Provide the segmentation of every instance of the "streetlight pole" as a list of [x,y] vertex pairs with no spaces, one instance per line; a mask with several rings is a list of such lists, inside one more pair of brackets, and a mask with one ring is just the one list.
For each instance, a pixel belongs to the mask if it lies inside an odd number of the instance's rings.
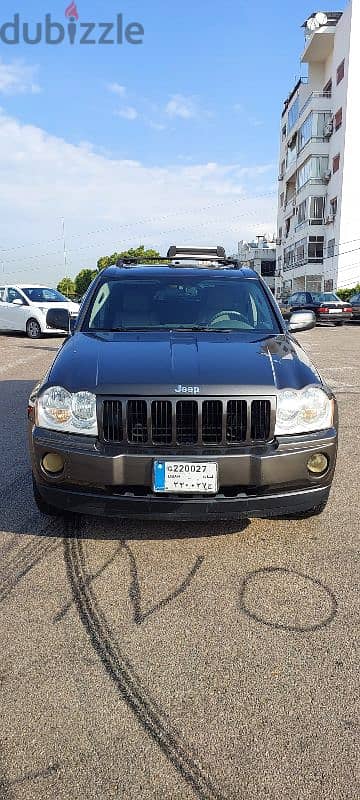
[[62,229],[63,247],[64,267],[64,274],[66,277],[67,269],[67,253],[66,246],[65,225],[65,218],[62,218],[61,223],[62,221]]

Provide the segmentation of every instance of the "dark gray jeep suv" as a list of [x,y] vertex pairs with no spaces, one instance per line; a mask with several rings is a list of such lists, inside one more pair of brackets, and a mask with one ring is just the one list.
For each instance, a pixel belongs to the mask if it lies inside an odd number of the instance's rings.
[[35,500],[44,513],[69,511],[108,516],[203,519],[245,516],[300,516],[320,513],[327,501],[335,467],[337,448],[337,409],[334,397],[292,334],[315,326],[312,312],[297,312],[285,323],[270,291],[254,270],[242,268],[226,257],[223,248],[192,250],[170,248],[167,259],[151,265],[122,262],[101,272],[90,285],[74,326],[65,309],[48,311],[47,324],[69,334],[42,383],[36,387],[29,400],[29,428]]

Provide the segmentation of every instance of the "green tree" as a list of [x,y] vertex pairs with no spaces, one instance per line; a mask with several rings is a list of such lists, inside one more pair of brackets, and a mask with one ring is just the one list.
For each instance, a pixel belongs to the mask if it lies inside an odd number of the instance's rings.
[[75,279],[75,294],[81,297],[87,290],[94,277],[98,274],[96,270],[86,269],[82,269],[78,274]]
[[346,301],[353,295],[360,293],[360,283],[358,283],[355,287],[349,288],[338,289],[336,293],[338,295],[341,300]]
[[151,262],[151,260],[155,262],[160,256],[159,252],[153,249],[145,249],[143,245],[136,248],[131,248],[125,251],[116,252],[109,256],[105,256],[99,259],[97,263],[97,267],[99,271],[109,266],[116,264],[119,259],[124,258],[130,258],[143,259]]
[[60,280],[57,286],[57,290],[67,297],[72,298],[76,295],[75,285],[74,281],[69,277],[65,277]]

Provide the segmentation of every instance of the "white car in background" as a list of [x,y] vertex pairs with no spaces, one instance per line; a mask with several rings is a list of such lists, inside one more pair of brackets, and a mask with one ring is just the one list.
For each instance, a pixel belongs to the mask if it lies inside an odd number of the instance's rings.
[[43,334],[58,333],[64,335],[62,330],[57,331],[46,326],[46,316],[49,309],[65,308],[70,312],[70,316],[76,318],[79,310],[79,305],[71,301],[55,289],[40,285],[22,284],[15,284],[11,285],[0,285],[0,331],[16,331],[25,332],[29,338],[34,339],[40,338]]

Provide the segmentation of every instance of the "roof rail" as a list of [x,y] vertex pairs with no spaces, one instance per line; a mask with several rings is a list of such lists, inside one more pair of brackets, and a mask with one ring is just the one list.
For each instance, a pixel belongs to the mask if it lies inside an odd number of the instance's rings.
[[172,267],[186,266],[186,262],[199,262],[199,266],[206,268],[227,267],[231,267],[234,269],[241,269],[241,265],[237,259],[226,257],[225,249],[221,246],[213,247],[179,247],[174,245],[170,247],[166,256],[152,257],[148,258],[144,257],[126,257],[119,259],[116,265],[121,268],[130,268],[137,265],[162,265]]

